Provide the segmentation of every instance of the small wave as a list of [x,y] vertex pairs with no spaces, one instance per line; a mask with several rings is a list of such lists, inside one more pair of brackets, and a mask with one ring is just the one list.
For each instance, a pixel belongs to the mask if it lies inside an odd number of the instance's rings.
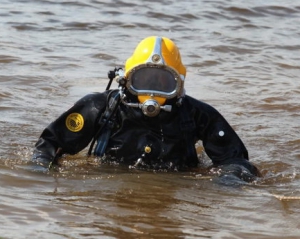
[[36,14],[43,15],[55,15],[53,12],[49,11],[40,11],[35,13],[38,13]]
[[296,14],[300,12],[297,8],[292,8],[281,6],[268,6],[268,5],[266,6],[254,7],[253,10],[260,13],[267,15],[270,15],[284,17],[292,17],[296,16],[293,14]]
[[233,46],[225,45],[217,45],[219,46],[215,46],[211,47],[212,50],[216,52],[220,52],[224,53],[228,52],[233,53],[243,54],[256,53],[259,51],[252,48],[245,48]]
[[63,26],[69,29],[84,30],[93,29],[97,29],[99,26],[93,23],[85,22],[67,22],[69,23],[64,23]]
[[88,7],[92,5],[89,5],[89,4],[77,1],[61,1],[63,2],[51,1],[50,0],[48,1],[44,0],[43,2],[44,4],[55,5],[70,6]]
[[291,69],[300,69],[300,65],[293,65],[285,63],[276,63],[276,66],[277,64],[280,68]]
[[8,22],[8,24],[12,25],[12,29],[13,28],[20,31],[37,30],[41,29],[40,28],[40,26],[38,24],[30,22],[18,23],[20,22]]
[[147,17],[156,19],[165,20],[172,22],[179,22],[181,21],[181,17],[179,16],[173,15],[175,14],[170,14],[159,12],[148,11],[147,14],[146,12]]
[[224,8],[224,10],[230,12],[231,14],[238,15],[254,17],[260,17],[265,15],[263,14],[258,11],[254,9],[248,8],[232,7],[227,7],[229,8]]
[[14,62],[22,60],[20,59],[22,58],[6,55],[0,55],[0,63],[5,63],[5,64]]
[[102,53],[98,53],[100,54],[95,54],[91,56],[94,58],[106,60],[113,60],[117,58],[115,57],[114,56]]
[[215,66],[220,64],[220,62],[211,60],[204,60],[206,61],[191,63],[193,64],[189,64],[190,67],[199,67],[201,68],[206,67]]

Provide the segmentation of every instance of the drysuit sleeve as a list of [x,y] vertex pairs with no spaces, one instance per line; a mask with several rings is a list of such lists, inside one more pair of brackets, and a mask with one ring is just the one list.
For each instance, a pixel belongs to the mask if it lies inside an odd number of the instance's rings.
[[63,154],[76,154],[87,146],[92,139],[97,130],[98,124],[98,120],[102,112],[104,111],[106,103],[106,94],[96,93],[95,94],[91,94],[84,97],[74,104],[75,105],[65,112],[45,128],[35,145],[32,160],[35,163],[41,166],[48,168],[49,166],[55,159]]
[[220,113],[212,107],[206,106],[204,112],[202,112],[202,117],[206,119],[198,123],[202,125],[201,131],[201,135],[204,148],[206,153],[213,162],[213,167],[218,174],[223,177],[232,176],[237,177],[246,181],[252,181],[256,176],[260,176],[259,170],[249,161],[248,152],[243,142],[242,141],[233,129]]

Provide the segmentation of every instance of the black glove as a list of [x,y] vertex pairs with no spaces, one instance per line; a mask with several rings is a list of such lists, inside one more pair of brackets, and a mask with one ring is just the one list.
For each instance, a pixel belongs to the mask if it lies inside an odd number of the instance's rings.
[[240,184],[252,182],[258,179],[261,175],[258,169],[251,163],[248,160],[244,159],[234,159],[232,160],[228,160],[221,163],[223,164],[214,165],[212,169],[211,168],[211,173],[218,176],[215,180],[222,183],[229,184]]

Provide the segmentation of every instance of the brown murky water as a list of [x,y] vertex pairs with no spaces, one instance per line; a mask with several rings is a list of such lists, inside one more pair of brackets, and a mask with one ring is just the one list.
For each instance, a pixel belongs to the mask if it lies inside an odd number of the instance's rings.
[[[0,37],[0,178],[1,182],[0,199],[0,238],[211,238],[215,239],[240,238],[300,238],[300,102],[300,40],[300,0],[240,1],[215,1],[193,0],[187,2],[167,0],[159,1],[143,1],[131,0],[115,1],[93,0],[61,1],[57,0],[2,0],[0,7],[1,32]],[[57,173],[45,173],[32,171],[28,164],[34,144],[43,129],[53,120],[76,101],[87,93],[104,90],[107,82],[106,73],[117,65],[122,66],[140,40],[148,35],[161,35],[173,38],[181,50],[182,58],[188,69],[186,85],[187,93],[216,107],[234,127],[247,146],[251,159],[262,171],[264,176],[260,181],[240,187],[219,185],[207,177],[191,173],[162,173],[135,171],[118,166],[98,165],[86,161],[85,152],[69,159],[74,165],[70,164]]]

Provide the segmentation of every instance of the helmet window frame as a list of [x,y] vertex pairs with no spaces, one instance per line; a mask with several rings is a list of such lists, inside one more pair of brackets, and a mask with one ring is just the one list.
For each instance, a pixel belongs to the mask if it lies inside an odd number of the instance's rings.
[[[137,66],[130,70],[128,74],[127,79],[126,87],[131,94],[136,95],[142,95],[157,96],[167,98],[165,99],[170,99],[176,97],[174,96],[180,97],[181,93],[182,93],[183,81],[180,75],[171,67],[164,65],[149,63],[145,63],[147,64],[142,64]],[[166,92],[154,90],[142,90],[134,88],[132,84],[134,73],[139,70],[145,68],[156,68],[165,70],[169,72],[174,76],[174,80],[176,81],[176,86],[174,90],[170,92]]]

